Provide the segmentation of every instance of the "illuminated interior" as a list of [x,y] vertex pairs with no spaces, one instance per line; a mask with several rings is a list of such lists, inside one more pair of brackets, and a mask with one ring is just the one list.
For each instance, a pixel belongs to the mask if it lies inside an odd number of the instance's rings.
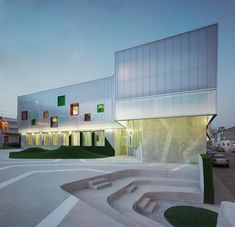
[[70,113],[71,117],[73,115],[78,115],[79,113],[79,103],[73,103],[75,104],[71,104],[70,107]]
[[92,146],[92,132],[88,131],[89,132],[83,132],[82,135],[82,145],[85,146]]
[[45,146],[49,145],[49,134],[47,133],[43,133],[43,143],[41,143]]
[[45,119],[49,118],[49,112],[48,111],[44,111],[43,114],[43,118]]
[[56,133],[52,133],[51,136],[52,136],[51,143],[52,145],[57,146],[58,144],[58,134]]
[[72,132],[71,137],[72,146],[80,146],[80,132]]
[[51,117],[51,127],[58,127],[58,117]]

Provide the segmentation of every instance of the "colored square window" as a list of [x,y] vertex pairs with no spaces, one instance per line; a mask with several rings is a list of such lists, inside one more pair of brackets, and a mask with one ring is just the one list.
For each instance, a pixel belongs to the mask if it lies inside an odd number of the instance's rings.
[[79,103],[73,103],[75,104],[71,104],[70,107],[70,114],[71,116],[76,115],[80,114],[79,113]]
[[51,127],[58,127],[58,117],[51,117]]
[[23,111],[21,114],[21,119],[23,120],[27,120],[28,118],[28,112],[27,111]]
[[31,121],[31,125],[36,125],[36,119],[32,119]]
[[64,106],[65,104],[65,95],[61,96],[58,96],[58,106]]
[[44,118],[49,118],[49,112],[48,111],[44,111],[43,114],[43,118],[46,119]]
[[104,104],[98,104],[97,107],[97,112],[99,113],[104,112]]
[[84,116],[84,121],[91,121],[91,113],[85,113]]

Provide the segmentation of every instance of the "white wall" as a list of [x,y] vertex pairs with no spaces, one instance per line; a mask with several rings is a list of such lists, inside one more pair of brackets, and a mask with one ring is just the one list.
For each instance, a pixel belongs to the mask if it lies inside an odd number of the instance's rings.
[[[69,130],[91,130],[121,127],[114,121],[113,101],[114,101],[114,76],[96,80],[59,88],[40,92],[28,95],[18,97],[18,127],[20,133],[31,132],[39,132]],[[74,103],[79,103],[79,115],[70,116],[70,104]],[[54,116],[59,117],[58,127],[54,128],[50,128],[50,117]],[[57,97],[65,94],[65,106],[57,106]],[[21,120],[21,111],[28,111],[28,120]],[[100,113],[97,112],[97,104],[104,104],[104,112]],[[91,121],[84,122],[84,113],[91,113]],[[48,110],[49,114],[49,119],[43,119],[43,112]],[[35,126],[31,125],[31,120],[35,118],[37,123]]]
[[217,220],[217,224],[216,227],[234,227],[235,225],[235,203],[230,202],[226,201],[222,201],[224,202],[221,202],[220,208]]

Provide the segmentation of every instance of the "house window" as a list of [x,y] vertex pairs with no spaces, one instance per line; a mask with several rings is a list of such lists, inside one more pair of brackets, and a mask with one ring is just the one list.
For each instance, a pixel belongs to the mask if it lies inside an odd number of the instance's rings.
[[227,143],[227,146],[229,146],[229,143]]
[[23,120],[27,120],[28,118],[28,112],[27,111],[23,111],[21,114],[21,119]]
[[58,127],[58,117],[51,117],[51,127]]
[[43,114],[43,118],[45,119],[49,117],[49,112],[48,111],[44,111]]
[[7,144],[8,144],[9,140],[9,137],[8,136],[4,136],[4,143]]
[[71,104],[70,107],[70,114],[71,116],[76,115],[80,114],[79,113],[79,103],[73,103],[75,104]]
[[97,107],[97,112],[99,113],[104,112],[104,104],[98,104]]
[[31,121],[31,125],[36,125],[36,119],[32,119]]
[[58,106],[64,106],[65,104],[65,95],[61,96],[58,96]]
[[8,122],[1,122],[0,128],[0,132],[2,130],[3,135],[4,133],[8,133],[8,131],[9,127]]
[[91,113],[85,113],[84,116],[84,121],[91,121]]

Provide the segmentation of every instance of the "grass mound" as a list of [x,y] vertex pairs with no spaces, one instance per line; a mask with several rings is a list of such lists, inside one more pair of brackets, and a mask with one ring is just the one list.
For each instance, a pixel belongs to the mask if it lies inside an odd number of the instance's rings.
[[63,146],[57,149],[53,150],[49,150],[37,147],[32,147],[19,152],[10,152],[9,157],[10,158],[21,158],[28,159],[26,158],[37,159],[58,159],[56,158],[65,159],[88,159],[103,158],[107,157],[114,156],[114,152],[115,153],[113,148],[108,141],[109,140],[105,140],[105,146],[101,147],[97,147],[91,146],[92,147],[78,146]]
[[164,215],[167,221],[175,227],[216,227],[217,220],[218,214],[215,212],[206,209],[188,206],[176,206],[170,208],[165,211]]
[[61,147],[57,149],[53,150],[48,150],[40,148],[35,147],[33,148],[29,148],[24,150],[20,152],[12,152],[9,154],[9,158],[23,158],[28,159],[26,158],[37,159],[58,159],[56,158],[65,159],[81,159],[79,158],[86,159],[104,158],[109,156],[85,150],[83,148],[77,147]]

